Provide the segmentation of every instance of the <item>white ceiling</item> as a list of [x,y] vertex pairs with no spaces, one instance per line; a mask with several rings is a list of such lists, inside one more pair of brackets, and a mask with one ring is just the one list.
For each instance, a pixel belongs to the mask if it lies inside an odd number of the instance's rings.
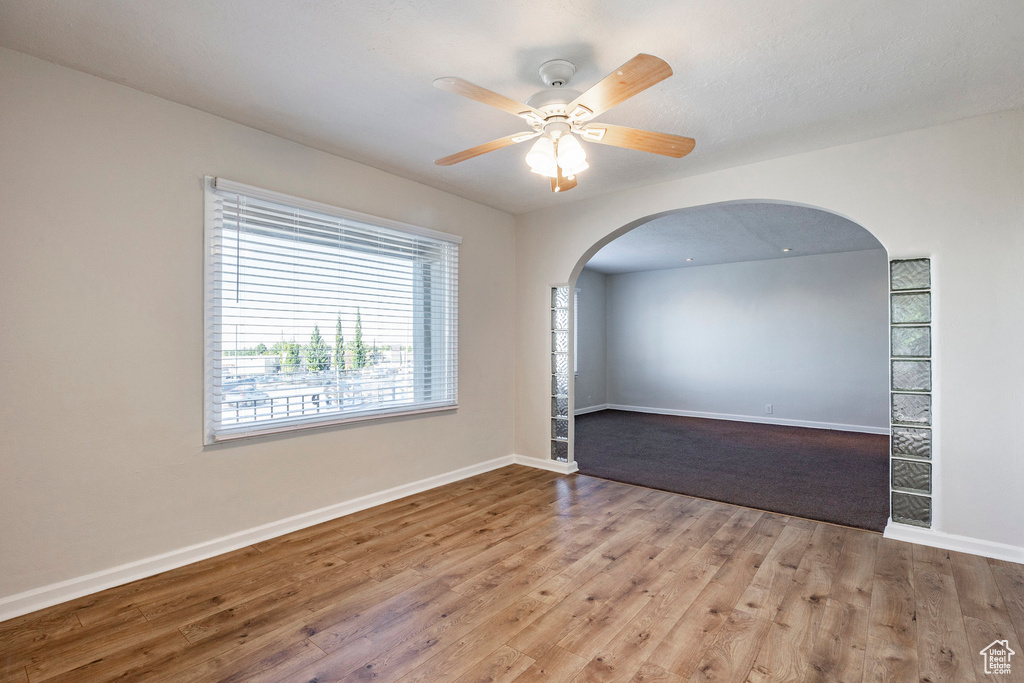
[[[0,45],[90,73],[514,213],[659,181],[1024,105],[1024,3],[1019,0],[772,0],[584,0],[493,2],[474,0],[216,0],[3,0],[0,4]],[[565,57],[580,67],[571,87],[585,89],[640,51],[667,59],[676,74],[597,119],[606,122],[685,135],[697,139],[696,151],[680,160],[604,146],[588,145],[592,168],[581,175],[579,187],[564,195],[551,194],[546,180],[529,173],[524,161],[525,145],[503,149],[449,168],[434,167],[433,159],[524,129],[515,117],[431,87],[434,78],[455,75],[522,101],[543,87],[535,70],[545,60]]]
[[747,203],[700,207],[684,210],[655,219],[617,238],[598,251],[586,265],[588,269],[610,274],[772,259],[883,248],[877,239],[861,226],[844,218],[818,209],[771,203]]

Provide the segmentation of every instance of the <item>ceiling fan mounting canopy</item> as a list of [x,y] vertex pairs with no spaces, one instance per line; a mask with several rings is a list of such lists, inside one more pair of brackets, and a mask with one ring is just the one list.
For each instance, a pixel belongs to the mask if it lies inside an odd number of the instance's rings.
[[586,141],[679,158],[691,152],[696,142],[690,138],[594,122],[593,118],[672,75],[671,67],[660,58],[640,53],[583,93],[564,87],[575,73],[576,66],[566,60],[550,60],[540,67],[539,74],[549,89],[538,92],[524,104],[456,77],[443,77],[433,81],[436,87],[503,110],[522,119],[532,130],[513,134],[435,161],[435,165],[452,165],[498,149],[539,137],[527,157],[527,161],[533,171],[550,178],[552,192],[564,191],[577,186],[575,174],[588,168],[585,152],[573,134]]
[[538,71],[542,80],[547,86],[559,88],[566,86],[574,75],[577,67],[572,63],[566,60],[560,59],[554,59],[546,62],[541,65]]

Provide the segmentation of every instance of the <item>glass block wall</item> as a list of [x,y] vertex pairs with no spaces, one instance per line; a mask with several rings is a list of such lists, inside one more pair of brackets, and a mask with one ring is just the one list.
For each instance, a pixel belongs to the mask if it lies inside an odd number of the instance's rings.
[[930,528],[932,521],[932,435],[931,296],[930,258],[890,261],[890,321],[891,435],[891,516],[894,522]]
[[551,455],[552,460],[568,462],[569,438],[569,325],[570,316],[569,305],[569,289],[567,285],[551,287]]

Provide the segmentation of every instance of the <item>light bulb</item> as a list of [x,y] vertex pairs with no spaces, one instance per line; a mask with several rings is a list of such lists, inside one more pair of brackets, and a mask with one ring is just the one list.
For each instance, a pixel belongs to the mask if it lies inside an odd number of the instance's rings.
[[562,169],[564,175],[574,175],[588,168],[585,151],[576,137],[571,133],[559,139],[558,146],[557,163]]
[[535,143],[526,157],[526,161],[533,172],[548,177],[557,177],[557,169],[553,142],[548,136],[542,136]]

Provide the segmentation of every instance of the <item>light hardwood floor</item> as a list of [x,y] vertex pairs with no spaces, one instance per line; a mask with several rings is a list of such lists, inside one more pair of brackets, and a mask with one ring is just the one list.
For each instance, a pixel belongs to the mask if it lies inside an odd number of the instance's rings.
[[[564,476],[517,466],[498,470],[0,624],[0,678],[5,681],[401,681],[405,682],[536,681],[677,682],[684,681],[1024,681],[1024,566],[888,540],[874,534],[581,476]],[[995,639],[1006,639],[1020,658],[1015,676],[985,677],[979,650]]]

